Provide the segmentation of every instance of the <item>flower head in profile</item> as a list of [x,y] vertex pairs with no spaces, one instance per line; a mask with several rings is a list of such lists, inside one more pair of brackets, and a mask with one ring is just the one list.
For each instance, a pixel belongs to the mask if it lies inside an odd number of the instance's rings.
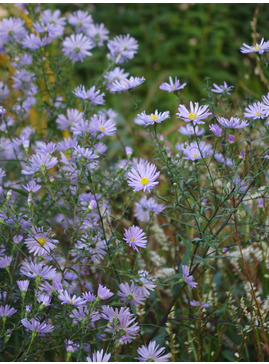
[[111,88],[110,87],[111,92],[119,92],[131,89],[140,85],[145,81],[145,79],[144,77],[138,78],[140,77],[135,77],[131,76],[128,80],[127,78],[120,80],[117,81],[117,80],[113,82]]
[[92,355],[92,357],[89,356],[86,358],[88,362],[108,362],[111,356],[111,354],[109,353],[104,353],[103,349],[100,351],[95,351]]
[[153,188],[160,182],[156,181],[156,179],[157,179],[160,173],[161,172],[156,172],[156,166],[153,164],[149,162],[142,159],[135,166],[134,165],[128,173],[127,171],[126,177],[128,185],[136,191],[143,190],[145,193],[145,191],[149,191]]
[[137,350],[138,355],[140,356],[135,359],[137,359],[141,362],[166,362],[170,359],[170,354],[165,354],[165,348],[163,347],[160,348],[156,341],[151,341],[148,345],[144,345]]
[[97,293],[97,297],[98,297],[102,300],[106,300],[113,296],[114,294],[114,293],[110,291],[107,287],[105,287],[100,284],[99,284]]
[[16,314],[17,310],[13,308],[8,305],[4,305],[6,306],[0,306],[0,317],[11,317],[15,312]]
[[203,141],[199,143],[198,144],[195,140],[194,142],[190,143],[190,145],[186,145],[183,151],[184,155],[185,155],[185,159],[192,160],[192,161],[204,158],[212,154],[213,153],[212,146],[209,144],[207,144]]
[[220,137],[222,133],[222,129],[219,125],[215,124],[211,124],[210,126],[209,124],[209,129],[212,131],[215,136]]
[[52,156],[48,153],[44,153],[46,154],[36,154],[32,155],[29,159],[29,166],[25,166],[23,170],[22,169],[22,174],[29,175],[33,174],[38,171],[42,171],[43,172],[47,169],[49,169],[55,166],[58,162],[57,158]]
[[186,83],[181,84],[179,80],[175,76],[175,81],[173,81],[173,79],[170,75],[169,77],[169,83],[165,82],[160,85],[159,88],[160,89],[164,91],[170,92],[174,92],[178,90],[183,89],[186,85]]
[[262,54],[267,51],[269,51],[269,41],[264,42],[264,38],[263,37],[261,41],[258,45],[258,43],[254,44],[256,45],[250,46],[244,43],[243,42],[243,46],[240,49],[241,52],[244,53],[250,53],[254,52],[257,53]]
[[59,294],[58,298],[62,301],[61,304],[66,304],[76,306],[84,305],[86,302],[85,300],[80,297],[78,297],[75,295],[71,296],[66,290]]
[[89,51],[94,47],[93,43],[89,40],[90,39],[81,33],[79,34],[73,34],[69,37],[66,37],[64,41],[63,42],[63,53],[72,60],[73,63],[79,61],[83,62],[82,61],[86,56],[90,56],[93,54]]
[[134,250],[138,251],[138,248],[145,248],[147,243],[146,235],[145,234],[143,230],[137,226],[134,226],[134,225],[127,230],[126,228],[123,239],[125,241],[129,244],[130,248],[131,246]]
[[43,322],[42,323],[37,320],[33,318],[32,318],[29,322],[27,318],[25,318],[21,320],[21,322],[25,328],[26,327],[29,330],[44,334],[45,333],[52,332],[54,328],[54,326],[50,324],[45,324],[47,323]]
[[158,110],[155,110],[155,112],[148,115],[145,112],[145,111],[140,114],[138,114],[136,119],[135,120],[135,121],[137,124],[146,126],[155,124],[156,123],[160,123],[164,120],[170,117],[170,115],[169,111],[162,112],[158,112]]
[[222,85],[218,85],[214,83],[213,84],[214,87],[211,90],[212,92],[221,94],[225,94],[230,95],[230,93],[231,95],[230,90],[231,92],[234,87],[235,86],[229,86],[224,80],[224,84]]
[[231,128],[238,129],[245,128],[247,125],[248,127],[248,121],[244,120],[240,120],[242,119],[236,117],[232,117],[229,119],[222,117],[217,117],[217,121],[223,126],[227,128]]
[[113,82],[116,81],[121,81],[126,79],[129,75],[130,74],[124,71],[126,70],[119,68],[121,67],[117,67],[110,71],[106,72],[104,76],[105,80],[106,79],[105,83],[107,88],[110,92],[115,93],[111,90],[113,90]]
[[115,64],[120,64],[133,58],[136,53],[137,53],[138,45],[137,41],[132,37],[128,34],[126,35],[119,35],[117,36],[113,39],[108,41],[107,46],[110,52],[108,55],[111,60],[114,60]]
[[184,281],[193,288],[197,288],[195,287],[199,284],[192,279],[194,279],[192,275],[190,275],[189,269],[187,265],[182,265],[182,269],[183,277]]
[[205,130],[206,129],[198,129],[200,128],[196,125],[194,128],[192,125],[188,124],[185,126],[181,126],[178,130],[181,134],[189,136],[189,137],[193,135],[200,136],[204,134]]
[[143,196],[138,202],[135,202],[135,206],[134,215],[139,221],[143,222],[147,222],[150,220],[150,216],[156,216],[156,215],[161,213],[165,208],[162,204],[158,204],[156,200],[152,197],[147,198],[147,196]]
[[177,117],[185,121],[186,122],[190,122],[192,121],[194,125],[197,124],[205,124],[204,119],[213,114],[208,110],[209,105],[199,106],[199,103],[194,103],[190,102],[190,110],[189,110],[184,106],[186,105],[179,105],[178,110]]
[[90,89],[86,90],[85,87],[80,85],[81,86],[76,87],[74,91],[73,92],[76,96],[84,100],[89,100],[89,103],[93,105],[101,105],[105,103],[104,97],[106,95],[103,93],[100,94],[100,90],[96,90],[94,85]]

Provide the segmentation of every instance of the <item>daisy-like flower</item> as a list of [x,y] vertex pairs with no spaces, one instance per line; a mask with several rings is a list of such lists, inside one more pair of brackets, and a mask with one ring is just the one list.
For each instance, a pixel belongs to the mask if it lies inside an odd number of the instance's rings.
[[86,11],[83,11],[80,10],[76,11],[70,15],[68,21],[71,25],[75,27],[77,33],[85,32],[88,28],[93,22],[92,16]]
[[88,362],[108,362],[111,356],[111,354],[109,353],[104,353],[103,348],[101,351],[97,351],[92,354],[92,358],[89,356],[86,358]]
[[107,81],[105,83],[108,90],[112,93],[115,93],[112,91],[113,87],[113,82],[116,81],[121,81],[126,79],[129,75],[130,74],[124,71],[126,70],[119,68],[121,67],[117,67],[111,71],[105,73],[104,77]]
[[224,80],[224,84],[222,85],[218,85],[214,83],[213,84],[214,87],[211,90],[212,92],[217,93],[230,95],[230,93],[231,95],[230,90],[231,92],[234,87],[235,86],[229,86]]
[[152,197],[148,198],[144,195],[139,201],[135,203],[134,215],[139,221],[144,222],[148,222],[150,219],[150,215],[156,216],[156,215],[161,213],[165,208],[162,204],[158,204],[154,198]]
[[165,82],[160,85],[159,88],[160,89],[169,92],[173,92],[182,89],[186,86],[186,83],[180,84],[180,81],[175,76],[175,81],[173,81],[173,79],[170,75],[169,77],[169,83]]
[[155,110],[155,113],[152,113],[149,115],[146,114],[145,111],[140,114],[137,115],[136,122],[139,120],[139,125],[143,125],[145,126],[152,125],[155,123],[160,123],[164,120],[171,117],[169,111],[162,112],[158,112],[158,110]]
[[100,115],[94,114],[90,120],[90,132],[92,133],[95,138],[96,135],[98,139],[100,139],[105,136],[111,136],[115,135],[116,131],[117,130],[115,121],[111,119],[107,119],[102,115]]
[[244,117],[255,119],[261,119],[265,118],[267,113],[266,114],[265,105],[261,102],[257,102],[250,105],[249,104],[247,108],[245,108]]
[[67,304],[75,306],[77,306],[83,305],[87,302],[80,297],[76,297],[78,296],[74,295],[71,297],[69,293],[65,290],[66,291],[61,292],[58,297],[62,302],[61,304]]
[[17,284],[21,292],[27,292],[29,285],[29,280],[19,280],[18,279]]
[[10,266],[12,259],[13,258],[5,255],[4,257],[0,257],[0,269],[4,269]]
[[51,250],[55,249],[58,242],[57,240],[53,239],[54,234],[51,233],[51,229],[47,230],[49,231],[45,233],[43,228],[33,228],[31,236],[28,237],[25,241],[25,243],[30,253],[32,253],[37,256],[46,256]]
[[15,312],[16,314],[17,310],[13,308],[12,308],[8,305],[4,305],[6,306],[0,306],[0,317],[11,317]]
[[87,35],[91,41],[99,47],[101,47],[104,43],[106,41],[109,39],[109,35],[108,37],[109,32],[107,28],[105,27],[103,23],[99,24],[91,24],[87,30]]
[[94,46],[92,42],[90,41],[88,37],[87,37],[81,33],[79,34],[73,34],[69,37],[66,37],[64,41],[63,42],[63,53],[71,59],[73,63],[78,61],[82,62],[85,57],[87,56],[91,56],[92,54],[90,51]]
[[185,121],[185,122],[189,122],[193,121],[194,125],[197,124],[203,124],[206,122],[202,121],[212,114],[208,109],[209,105],[199,106],[199,103],[196,102],[194,106],[192,102],[190,102],[190,111],[183,105],[179,105],[178,109],[179,113],[176,114],[178,118],[179,118]]
[[50,43],[50,39],[47,37],[42,38],[42,39],[36,34],[31,33],[25,37],[21,43],[23,47],[31,50],[35,50],[45,46]]
[[164,356],[165,350],[164,346],[160,348],[156,341],[151,341],[148,345],[144,345],[137,350],[139,357],[135,358],[137,359],[141,362],[166,362],[170,359],[170,354],[165,354]]
[[37,193],[41,187],[40,185],[36,184],[36,182],[34,181],[30,181],[26,186],[22,185],[27,192],[30,193]]
[[188,124],[185,126],[181,126],[178,130],[181,134],[189,136],[189,137],[193,135],[200,136],[204,134],[205,130],[206,129],[199,129],[199,127],[197,126],[194,127]]
[[193,288],[197,288],[195,287],[199,284],[198,283],[193,281],[193,279],[194,279],[192,275],[190,275],[189,269],[187,265],[182,265],[183,280],[189,285]]
[[156,181],[156,179],[157,179],[160,173],[161,172],[156,172],[156,166],[153,164],[149,162],[142,159],[134,166],[131,169],[126,175],[127,182],[130,187],[134,189],[134,191],[138,191],[143,190],[144,192],[146,191],[150,192],[149,191],[153,188],[160,182]]
[[34,331],[40,333],[45,333],[52,332],[54,328],[54,326],[50,324],[47,324],[44,322],[41,323],[33,318],[32,318],[29,322],[27,318],[25,318],[21,320],[21,322],[23,325],[23,326],[32,331]]
[[121,35],[117,36],[113,39],[108,41],[107,46],[110,52],[108,55],[111,59],[115,61],[116,64],[120,64],[133,58],[136,53],[137,53],[138,45],[137,41],[132,37],[128,34],[126,35]]
[[66,116],[63,114],[59,114],[56,120],[57,125],[60,130],[64,130],[69,128],[73,123],[79,123],[83,121],[83,113],[76,109],[67,109],[67,116]]
[[43,172],[47,169],[49,169],[53,167],[58,163],[58,159],[56,157],[52,157],[49,153],[44,153],[46,154],[38,154],[32,155],[29,159],[30,166],[25,166],[22,170],[22,174],[29,175],[33,174],[37,171],[41,171]]
[[194,142],[191,143],[184,148],[183,152],[185,156],[185,159],[192,160],[192,161],[204,158],[212,154],[213,152],[211,145],[207,144],[203,141],[198,144],[195,140]]
[[119,92],[131,89],[140,85],[145,81],[145,79],[144,77],[138,78],[140,77],[135,77],[131,76],[129,79],[125,79],[117,81],[117,80],[112,83],[111,90],[113,92]]
[[138,273],[139,278],[134,279],[133,281],[137,287],[139,292],[141,295],[142,296],[147,297],[150,295],[150,291],[154,291],[156,284],[152,283],[156,280],[154,278],[150,276],[148,272],[144,270],[139,270]]
[[131,248],[132,247],[134,250],[138,251],[138,248],[145,248],[147,243],[146,235],[145,234],[143,230],[137,226],[132,225],[128,230],[126,228],[124,235],[123,240],[127,242]]
[[45,264],[41,262],[37,263],[24,261],[22,264],[20,272],[30,278],[35,278],[39,277],[43,279],[52,279],[56,277],[57,275],[56,269]]
[[104,93],[100,94],[100,90],[95,90],[95,86],[93,86],[88,90],[86,91],[85,87],[80,85],[81,86],[76,87],[74,91],[73,92],[76,96],[84,100],[89,100],[89,103],[95,105],[100,105],[104,104],[105,100],[104,99],[105,94]]
[[18,41],[23,38],[26,34],[26,31],[24,27],[24,20],[23,20],[19,18],[9,17],[11,18],[3,18],[0,23],[0,42],[3,43],[10,41]]
[[215,124],[211,124],[210,126],[209,124],[209,129],[213,132],[215,136],[220,137],[222,133],[222,129],[219,125]]
[[254,46],[250,46],[244,43],[243,42],[243,46],[240,49],[241,52],[244,53],[250,53],[255,52],[261,54],[262,54],[267,51],[269,51],[269,41],[264,42],[264,38],[262,38],[261,42],[258,44],[257,42]]
[[118,296],[120,296],[122,301],[128,303],[132,306],[137,305],[144,304],[144,302],[143,302],[146,298],[141,292],[136,285],[132,282],[130,286],[126,281],[125,283],[123,283],[119,284],[119,291],[117,292]]
[[107,287],[105,287],[100,284],[99,284],[97,293],[97,297],[98,297],[102,300],[106,300],[113,296],[114,294],[114,293],[110,291]]
[[240,118],[232,117],[229,119],[222,117],[217,117],[217,121],[223,126],[229,128],[239,129],[244,128],[247,126],[248,126],[248,121],[244,120],[240,120]]

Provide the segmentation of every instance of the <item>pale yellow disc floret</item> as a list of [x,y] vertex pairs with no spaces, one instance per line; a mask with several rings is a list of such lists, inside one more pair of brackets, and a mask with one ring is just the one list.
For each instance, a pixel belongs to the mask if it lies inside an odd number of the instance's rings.
[[197,118],[197,114],[193,113],[191,113],[188,115],[188,119],[196,119]]
[[44,245],[46,242],[46,238],[45,237],[41,237],[36,240],[40,243],[38,244]]
[[105,128],[102,126],[100,126],[99,129],[103,132],[105,132]]
[[141,181],[140,181],[142,185],[147,185],[149,183],[149,179],[146,177],[141,178]]

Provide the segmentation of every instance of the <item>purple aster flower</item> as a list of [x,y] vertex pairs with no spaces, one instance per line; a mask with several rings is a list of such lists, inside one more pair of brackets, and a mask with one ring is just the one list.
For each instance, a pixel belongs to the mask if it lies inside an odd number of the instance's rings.
[[229,128],[233,128],[238,129],[245,128],[247,125],[248,127],[248,121],[244,120],[240,120],[240,118],[232,117],[229,119],[222,117],[217,117],[217,121],[223,126]]
[[25,166],[23,170],[22,169],[22,174],[29,175],[33,174],[37,171],[41,171],[43,172],[47,169],[49,169],[55,166],[58,162],[57,158],[56,157],[52,157],[49,153],[45,154],[38,154],[32,155],[29,159],[30,166]]
[[86,91],[85,87],[80,85],[81,86],[76,87],[74,91],[73,92],[76,96],[84,100],[89,100],[89,103],[92,104],[96,105],[100,105],[104,104],[105,100],[104,99],[105,94],[104,93],[100,94],[100,90],[96,90],[95,92],[95,86],[91,87],[90,89]]
[[66,137],[63,141],[59,142],[58,143],[57,149],[60,151],[62,150],[66,150],[75,148],[77,146],[78,142],[76,139],[73,139],[69,137],[66,140]]
[[52,279],[56,277],[57,273],[55,268],[48,266],[48,265],[41,262],[37,263],[33,262],[28,262],[24,261],[22,264],[20,272],[24,275],[30,278],[34,278],[39,277],[43,279]]
[[9,93],[9,89],[8,86],[1,81],[0,82],[0,102],[1,102],[6,99]]
[[195,287],[199,284],[198,283],[193,281],[193,279],[194,279],[192,275],[190,275],[189,269],[187,265],[182,265],[183,278],[185,282],[193,288],[197,288]]
[[234,177],[232,181],[233,181],[234,185],[239,188],[241,192],[244,192],[247,188],[248,186],[246,181],[239,179],[241,178]]
[[195,300],[191,300],[193,301],[190,301],[190,305],[193,307],[197,307],[199,306],[203,308],[208,308],[209,306],[210,305],[204,302],[200,303],[200,301]]
[[194,106],[192,102],[190,102],[190,111],[183,105],[179,105],[178,109],[179,113],[176,114],[178,118],[180,118],[186,122],[190,122],[193,121],[194,125],[197,124],[203,124],[206,122],[202,121],[212,114],[208,109],[209,105],[199,106],[199,103],[195,103]]
[[216,124],[211,124],[210,126],[209,124],[209,129],[213,132],[215,136],[220,137],[222,133],[222,130],[220,126]]
[[204,134],[205,130],[206,129],[199,129],[199,127],[197,125],[194,127],[188,124],[185,126],[181,126],[178,130],[181,134],[189,136],[189,137],[193,135],[200,136]]
[[22,70],[16,70],[14,74],[14,76],[12,76],[14,83],[12,87],[16,89],[25,90],[29,89],[29,86],[31,86],[31,81],[32,83],[35,79],[35,74],[24,69],[20,69]]
[[87,30],[87,35],[91,41],[99,47],[101,47],[104,43],[104,42],[108,40],[109,38],[108,36],[109,32],[102,22],[101,24],[91,24]]
[[123,63],[123,62],[133,58],[136,53],[137,53],[138,45],[136,40],[128,34],[126,35],[121,35],[117,36],[113,39],[108,41],[107,46],[110,52],[109,57],[117,64]]
[[37,256],[47,256],[47,255],[51,250],[55,249],[58,242],[57,240],[53,239],[54,234],[52,234],[51,229],[47,230],[49,231],[45,233],[43,228],[37,228],[33,227],[32,233],[25,241],[25,243],[30,253],[32,253]]
[[13,308],[12,308],[8,305],[4,305],[6,306],[0,306],[0,317],[11,317],[15,312],[16,314],[17,310]]
[[65,290],[65,291],[60,293],[58,297],[62,302],[61,304],[67,304],[75,306],[77,306],[83,305],[87,302],[81,298],[74,295],[71,297],[69,293]]
[[66,21],[64,17],[60,17],[61,15],[61,13],[59,9],[56,9],[53,13],[50,9],[46,9],[41,15],[41,20],[44,24],[48,26],[50,25],[54,25],[57,30],[56,32],[55,30],[55,36],[58,37],[62,36],[64,31],[64,28]]
[[67,116],[66,116],[63,114],[58,115],[56,122],[60,130],[64,130],[67,129],[73,124],[79,123],[83,121],[83,113],[76,109],[67,109]]
[[97,159],[99,156],[95,154],[93,150],[89,148],[86,148],[78,146],[74,148],[74,153],[72,154],[79,156],[81,158],[90,159],[88,160]]
[[109,353],[104,353],[103,349],[100,351],[95,351],[92,355],[92,359],[89,355],[86,359],[87,359],[87,362],[108,362],[111,356],[111,354]]
[[129,79],[125,79],[118,81],[117,80],[112,83],[111,91],[114,92],[119,92],[131,89],[140,85],[145,81],[145,79],[144,77],[138,78],[140,77],[135,77],[131,76]]
[[34,181],[30,181],[26,186],[22,185],[27,192],[30,193],[34,193],[38,192],[41,187],[40,185],[36,184],[36,182]]
[[245,108],[244,117],[255,119],[262,119],[266,117],[266,113],[264,104],[261,102],[257,102],[250,105],[249,104],[247,108]]
[[139,221],[144,222],[148,222],[150,219],[150,215],[156,216],[156,215],[161,213],[165,208],[162,204],[158,204],[154,198],[152,197],[148,198],[144,195],[139,201],[135,203],[135,206],[134,215]]
[[34,148],[33,148],[37,154],[50,154],[54,153],[57,149],[57,144],[52,142],[47,143],[42,141],[36,141]]
[[198,144],[195,140],[194,142],[190,143],[190,145],[187,145],[183,151],[184,155],[185,155],[185,159],[192,160],[192,161],[204,158],[212,154],[213,152],[211,145],[207,144],[203,141]]
[[91,117],[90,122],[90,131],[93,135],[93,136],[98,138],[99,139],[103,137],[104,136],[111,136],[115,135],[116,131],[117,130],[115,121],[112,119],[107,119],[102,115],[98,115],[96,114]]
[[234,163],[230,158],[226,157],[226,158],[220,153],[216,153],[214,156],[217,161],[224,164],[228,166],[230,166],[234,165]]
[[71,25],[75,27],[76,32],[80,33],[81,32],[85,32],[93,22],[92,16],[86,11],[83,11],[80,10],[76,11],[70,15],[68,21]]
[[170,354],[167,354],[163,355],[165,351],[165,347],[160,348],[158,344],[156,344],[156,341],[151,341],[148,345],[144,345],[137,350],[138,355],[140,356],[135,359],[137,359],[141,362],[166,362],[169,360]]
[[71,340],[65,340],[65,345],[66,351],[71,353],[76,352],[79,348],[79,344],[77,343],[75,343]]
[[113,82],[116,81],[121,81],[126,79],[129,75],[130,74],[124,71],[126,70],[119,68],[121,67],[117,67],[111,71],[105,73],[104,77],[107,81],[105,83],[107,88],[110,92],[115,93],[112,91],[113,87]]
[[45,333],[52,332],[54,328],[54,326],[50,324],[47,324],[44,322],[41,323],[33,318],[32,318],[29,322],[27,318],[25,318],[21,320],[21,322],[23,325],[23,326],[32,331],[33,331],[44,334]]
[[13,41],[15,42],[19,41],[25,36],[26,32],[25,28],[24,27],[24,20],[17,18],[9,17],[11,18],[3,18],[0,23],[0,43],[4,43],[9,41]]
[[19,280],[18,279],[17,284],[21,292],[27,292],[29,285],[29,280]]
[[105,287],[100,284],[99,284],[97,293],[97,297],[98,297],[102,300],[106,300],[113,296],[115,294],[113,293],[109,290],[109,289]]
[[232,143],[230,144],[234,143],[234,139],[235,141],[234,136],[235,135],[229,134],[228,137],[229,143]]
[[210,90],[215,93],[220,93],[230,95],[230,93],[231,95],[230,90],[231,92],[234,87],[235,86],[229,86],[224,80],[224,84],[222,85],[218,85],[214,83],[213,84],[214,87]]
[[43,293],[42,292],[39,296],[38,294],[37,301],[43,305],[43,307],[47,307],[50,306],[51,299],[52,299],[50,295]]
[[152,125],[155,123],[160,123],[164,120],[171,117],[169,111],[162,112],[158,112],[156,109],[154,114],[152,113],[149,115],[146,114],[145,111],[140,114],[136,115],[138,116],[136,117],[142,121],[138,124],[140,125],[149,126],[147,125]]
[[92,54],[90,51],[94,46],[92,42],[90,41],[88,37],[87,37],[81,33],[79,34],[73,34],[69,37],[66,37],[64,41],[63,42],[63,53],[71,59],[73,63],[78,61],[82,62],[85,57],[87,56],[91,56]]
[[160,85],[159,89],[169,92],[174,92],[178,90],[183,89],[186,85],[186,83],[180,84],[180,81],[175,76],[175,81],[173,81],[173,79],[170,75],[169,77],[169,83],[165,82]]
[[46,36],[41,39],[38,35],[32,33],[24,37],[23,41],[21,43],[23,47],[28,49],[31,50],[36,50],[40,48],[41,47],[43,47],[50,43],[50,39],[47,37]]
[[144,270],[141,270],[137,272],[139,277],[133,280],[134,284],[137,286],[139,294],[142,296],[147,297],[150,295],[150,291],[154,291],[156,284],[152,283],[156,280],[154,278],[150,276],[148,272]]
[[142,159],[134,166],[131,169],[126,175],[126,177],[128,185],[136,191],[142,190],[145,192],[146,190],[149,191],[156,186],[159,182],[155,182],[155,181],[158,177],[160,173],[161,172],[156,172],[156,166],[153,164],[149,162]]
[[256,52],[260,54],[262,54],[267,51],[269,51],[269,41],[264,42],[264,38],[262,38],[261,42],[258,44],[257,42],[254,46],[250,46],[244,43],[243,42],[243,46],[240,49],[241,52],[244,53],[249,53]]
[[116,293],[121,297],[121,301],[128,303],[132,306],[134,305],[145,304],[143,301],[147,298],[141,293],[141,292],[136,285],[132,282],[130,286],[126,281],[125,283],[123,283],[119,284],[119,291]]
[[131,248],[132,247],[135,251],[138,251],[138,248],[146,248],[147,241],[146,236],[143,230],[137,226],[132,225],[128,230],[126,228],[124,235],[123,240],[127,242]]
[[96,297],[93,293],[89,292],[84,292],[86,293],[82,293],[82,294],[83,300],[84,298],[87,302],[91,302],[95,301]]
[[4,257],[0,257],[0,269],[3,269],[9,267],[11,263],[12,259],[13,258],[5,255]]

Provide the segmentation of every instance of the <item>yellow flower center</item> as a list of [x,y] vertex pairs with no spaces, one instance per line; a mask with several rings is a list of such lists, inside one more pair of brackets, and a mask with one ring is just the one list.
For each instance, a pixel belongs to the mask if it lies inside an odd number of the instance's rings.
[[191,113],[188,115],[188,119],[194,119],[195,120],[197,118],[197,114],[193,113]]
[[198,158],[199,156],[199,154],[195,153],[197,154],[193,154],[193,158]]
[[75,301],[71,299],[68,301],[73,304],[75,304]]
[[257,116],[261,116],[261,112],[259,111],[257,111],[256,114]]
[[149,183],[149,179],[146,177],[141,178],[141,181],[139,181],[143,184],[141,185],[147,185]]
[[46,238],[42,237],[41,237],[36,240],[40,243],[38,244],[44,245],[46,242]]
[[158,120],[159,117],[153,114],[152,113],[151,117],[154,122]]
[[257,45],[252,48],[256,51],[262,49],[261,46]]
[[100,126],[99,129],[103,132],[105,132],[105,128],[102,126]]
[[131,242],[135,241],[135,239],[136,238],[132,237],[130,239]]

